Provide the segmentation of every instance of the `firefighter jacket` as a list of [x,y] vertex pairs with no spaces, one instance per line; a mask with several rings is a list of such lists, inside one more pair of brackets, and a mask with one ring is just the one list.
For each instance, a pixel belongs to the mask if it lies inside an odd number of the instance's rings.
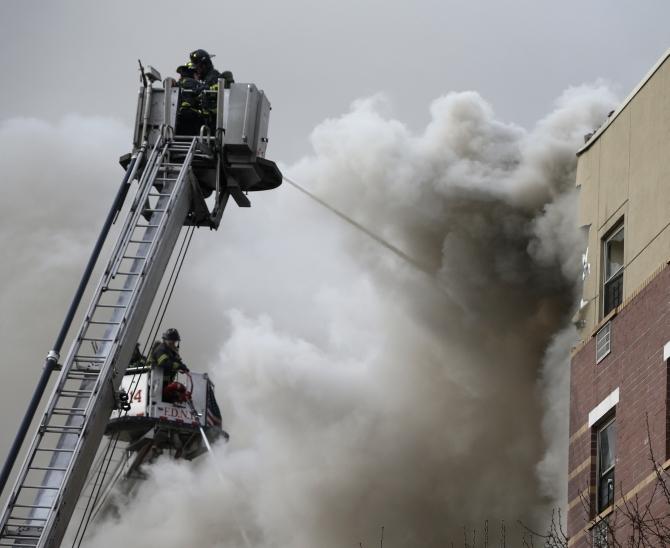
[[[231,83],[234,83],[233,74],[229,71],[225,71],[222,73],[213,68],[202,78],[202,89],[209,91],[218,91],[219,87],[219,79],[224,78],[224,88],[229,88]],[[203,94],[202,100],[203,110],[204,113],[211,113],[216,111],[216,95],[212,94]]]
[[[221,75],[216,69],[212,68],[203,78],[201,82],[202,90],[204,91],[217,92],[219,87],[218,80]],[[202,111],[205,115],[210,114],[216,111],[216,102],[217,104],[216,94],[210,93],[202,93],[201,98]]]
[[210,89],[214,90],[218,89],[218,81],[221,76],[218,70],[212,68],[202,79],[205,89]]
[[180,358],[179,354],[162,342],[155,342],[149,359],[149,363],[153,369],[153,367],[158,367],[164,372],[164,384],[174,380],[178,371],[187,368]]
[[184,77],[179,80],[178,84],[181,89],[181,96],[180,109],[186,109],[199,110],[200,104],[200,97],[199,97],[204,85],[194,78],[188,77]]
[[222,73],[213,68],[203,77],[202,81],[204,85],[205,89],[218,90],[218,79],[224,79],[224,86],[227,90],[234,81],[233,75],[231,71],[225,71]]

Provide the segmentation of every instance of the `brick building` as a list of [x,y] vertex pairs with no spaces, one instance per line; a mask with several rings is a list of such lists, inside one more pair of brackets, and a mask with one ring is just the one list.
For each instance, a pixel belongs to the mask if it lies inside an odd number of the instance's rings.
[[588,248],[584,258],[584,286],[581,308],[575,318],[581,340],[572,355],[567,523],[570,546],[612,546],[612,534],[624,546],[632,530],[626,515],[626,503],[637,503],[641,510],[648,508],[656,518],[670,514],[670,504],[662,492],[651,495],[658,483],[650,455],[661,469],[670,470],[670,378],[667,371],[670,364],[670,142],[670,54],[669,50],[624,102],[588,140],[578,154],[577,184],[580,194],[579,223],[588,234]]

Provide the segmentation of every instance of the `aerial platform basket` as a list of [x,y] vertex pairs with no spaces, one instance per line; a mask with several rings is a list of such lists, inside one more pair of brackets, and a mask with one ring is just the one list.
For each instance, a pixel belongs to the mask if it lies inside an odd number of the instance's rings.
[[126,394],[129,410],[115,410],[112,414],[106,430],[107,435],[117,436],[120,441],[127,442],[129,452],[142,451],[147,444],[151,445],[155,453],[166,451],[180,458],[190,460],[206,452],[207,448],[201,438],[200,428],[202,428],[209,442],[230,438],[228,434],[222,427],[222,418],[214,393],[214,386],[206,373],[190,372],[184,382],[189,393],[192,406],[187,402],[164,402],[162,397],[163,383],[163,372],[157,368],[145,367],[141,368],[128,368],[121,384],[121,393]]
[[226,89],[224,80],[220,78],[218,90],[206,90],[200,93],[204,97],[211,96],[211,104],[216,105],[216,109],[202,116],[196,133],[191,122],[187,129],[181,121],[186,114],[193,115],[193,111],[180,107],[190,92],[179,87],[174,79],[166,78],[163,82],[163,87],[141,87],[139,92],[133,142],[133,153],[137,152],[145,140],[151,146],[162,137],[171,139],[176,142],[192,140],[195,132],[198,139],[198,149],[191,166],[204,199],[215,191],[217,195],[216,202],[221,201],[223,195],[232,195],[239,206],[247,207],[250,203],[244,193],[274,189],[282,183],[282,175],[275,163],[265,158],[268,141],[269,118],[271,107],[267,96],[252,83],[233,83]]

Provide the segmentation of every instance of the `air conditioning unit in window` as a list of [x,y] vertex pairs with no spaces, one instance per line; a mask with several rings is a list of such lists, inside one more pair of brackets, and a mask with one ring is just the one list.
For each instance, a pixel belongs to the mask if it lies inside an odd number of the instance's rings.
[[598,363],[604,359],[611,351],[611,321],[609,321],[597,332],[596,337],[596,363]]

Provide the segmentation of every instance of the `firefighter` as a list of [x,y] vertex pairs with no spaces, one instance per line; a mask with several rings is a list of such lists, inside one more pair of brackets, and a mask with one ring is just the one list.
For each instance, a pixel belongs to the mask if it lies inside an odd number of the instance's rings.
[[186,63],[188,64],[178,66],[176,71],[179,75],[178,86],[183,89],[191,90],[198,92],[200,88],[200,84],[195,77],[195,68],[191,62]]
[[180,336],[177,330],[173,328],[169,328],[162,334],[162,342],[155,341],[149,359],[149,363],[152,368],[158,368],[162,370],[163,374],[163,387],[162,391],[163,401],[170,403],[185,401],[187,396],[186,391],[186,387],[182,384],[176,381],[176,376],[178,372],[189,372],[188,368],[183,362],[179,354],[179,350]]
[[200,94],[204,86],[195,77],[195,68],[191,62],[186,63],[188,64],[177,67],[176,71],[180,76],[178,81],[178,85],[181,89],[176,132],[180,135],[195,135],[199,134],[201,126],[207,122],[206,118],[203,114],[200,107]]
[[224,87],[229,89],[230,85],[235,82],[231,71],[226,71],[220,73],[215,69],[211,59],[215,56],[202,49],[198,49],[190,53],[190,62],[193,66],[195,70],[195,77],[203,83],[206,89],[218,89],[218,82],[219,78],[225,79]]
[[220,78],[224,78],[224,88],[229,88],[234,81],[232,72],[228,71],[221,73],[213,67],[212,56],[206,51],[202,49],[198,49],[190,53],[190,60],[195,70],[195,77],[202,83],[202,87],[201,102],[203,116],[207,119],[210,129],[214,129],[216,114],[216,93],[206,93],[218,91]]

